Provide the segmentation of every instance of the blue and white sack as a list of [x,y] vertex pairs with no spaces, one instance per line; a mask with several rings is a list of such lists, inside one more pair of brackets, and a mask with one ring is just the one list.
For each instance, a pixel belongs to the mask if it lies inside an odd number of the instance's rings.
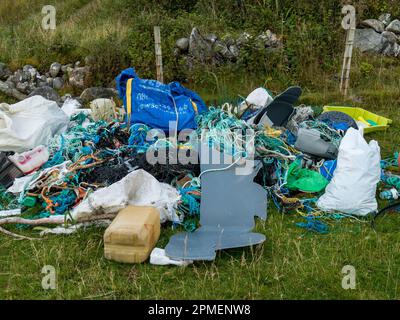
[[171,123],[175,123],[172,127],[174,130],[177,126],[178,131],[185,129],[197,129],[195,118],[197,114],[207,111],[207,107],[198,94],[184,87],[179,82],[173,82],[169,84],[164,84],[155,80],[140,79],[132,67],[123,71],[116,79],[117,87],[120,97],[123,101],[127,115],[127,124],[142,123],[147,125],[152,128],[158,128],[166,132],[169,131]]

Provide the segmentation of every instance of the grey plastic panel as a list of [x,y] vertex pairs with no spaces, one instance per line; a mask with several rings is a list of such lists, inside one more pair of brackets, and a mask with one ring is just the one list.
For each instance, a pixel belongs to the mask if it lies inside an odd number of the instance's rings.
[[[246,171],[251,174],[242,175],[244,171],[240,164],[235,164],[228,169],[219,171],[212,171],[204,173],[201,178],[202,192],[200,214],[201,227],[192,233],[182,233],[172,236],[165,250],[167,256],[173,259],[194,260],[214,260],[217,250],[249,246],[259,244],[265,241],[265,235],[251,232],[255,225],[254,215],[266,220],[267,212],[267,193],[263,187],[253,182],[261,164],[257,160]],[[223,162],[230,156],[225,156],[218,151],[201,144],[201,171],[227,168],[230,165]],[[205,156],[207,152],[215,163],[208,163]]]

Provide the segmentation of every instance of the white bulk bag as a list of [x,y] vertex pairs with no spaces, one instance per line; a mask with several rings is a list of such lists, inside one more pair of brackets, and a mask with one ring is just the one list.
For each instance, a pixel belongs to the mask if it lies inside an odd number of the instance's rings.
[[59,134],[66,130],[69,122],[68,116],[59,108],[56,102],[48,100],[40,96],[34,96],[12,105],[2,105],[0,112],[0,151],[8,151],[23,152],[34,148],[40,145],[46,145],[55,134]]
[[363,137],[362,132],[350,127],[342,140],[339,149],[337,162],[337,166],[332,179],[326,188],[325,193],[317,202],[317,206],[324,211],[336,211],[353,215],[364,216],[372,212],[377,210],[376,191],[377,184],[380,180],[380,149],[378,143],[373,140],[368,144]]
[[161,223],[168,221],[172,221],[179,222],[179,218],[175,215],[175,207],[180,198],[179,194],[175,188],[165,183],[161,183],[154,177],[146,171],[139,169],[130,173],[121,180],[107,187],[99,189],[92,193],[76,207],[72,210],[71,215],[73,219],[77,219],[98,214],[106,214],[117,213],[128,205],[141,206],[155,206],[160,212],[160,217]]

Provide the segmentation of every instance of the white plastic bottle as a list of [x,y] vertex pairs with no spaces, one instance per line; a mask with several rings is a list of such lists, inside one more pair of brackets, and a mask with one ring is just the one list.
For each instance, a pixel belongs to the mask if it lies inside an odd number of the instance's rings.
[[8,158],[25,174],[28,174],[39,169],[42,165],[48,161],[49,157],[49,152],[45,146],[41,145],[29,151],[20,154],[16,153]]

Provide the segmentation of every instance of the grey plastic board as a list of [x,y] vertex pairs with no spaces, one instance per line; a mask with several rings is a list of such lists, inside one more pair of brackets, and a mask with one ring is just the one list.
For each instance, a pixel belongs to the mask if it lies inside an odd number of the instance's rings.
[[[201,194],[200,221],[201,227],[192,233],[182,233],[172,236],[165,250],[167,256],[173,259],[190,260],[215,260],[217,250],[249,246],[263,243],[266,239],[264,235],[252,232],[255,225],[255,215],[265,220],[267,216],[267,193],[263,187],[253,181],[260,167],[260,162],[256,161],[247,171],[251,174],[242,175],[244,170],[239,173],[237,169],[241,167],[240,163],[236,164],[225,170],[205,172],[201,177]],[[230,164],[224,164],[226,157],[232,161],[231,157],[227,156],[213,148],[209,148],[206,144],[201,144],[200,154],[201,158],[201,171],[227,168]],[[210,163],[204,159],[205,153],[209,155],[216,163]]]

